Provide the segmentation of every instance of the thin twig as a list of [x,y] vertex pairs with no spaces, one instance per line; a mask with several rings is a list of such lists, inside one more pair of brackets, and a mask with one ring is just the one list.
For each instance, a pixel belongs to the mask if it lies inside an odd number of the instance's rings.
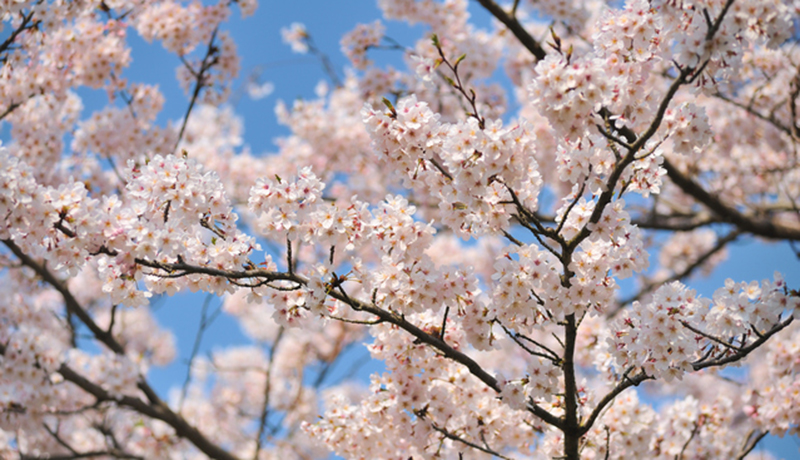
[[200,65],[199,71],[195,72],[189,64],[184,59],[184,63],[195,77],[195,86],[176,141],[175,145],[173,149],[173,153],[177,152],[178,147],[182,139],[186,129],[190,115],[199,97],[201,90],[205,87],[206,83],[207,72],[217,63],[217,57],[218,49],[214,44],[218,31],[218,25],[212,33],[207,46],[207,51]]
[[263,399],[259,419],[257,434],[255,439],[256,447],[253,460],[257,460],[262,446],[262,439],[266,426],[269,414],[269,410],[271,383],[272,370],[277,348],[283,336],[284,329],[281,325],[279,329],[276,337],[273,341],[270,351],[270,355],[267,369],[265,377],[265,384],[263,394]]
[[494,456],[500,458],[504,460],[512,460],[511,458],[503,455],[498,452],[491,449],[467,440],[431,422],[430,424],[433,429],[438,432],[442,434],[445,438],[462,443],[470,447],[480,451]]
[[198,354],[203,335],[209,324],[207,316],[208,307],[212,298],[212,294],[206,295],[206,297],[201,308],[201,317],[188,363],[188,367],[183,385],[181,390],[177,413],[182,413],[183,406],[192,377],[192,368],[197,355]]

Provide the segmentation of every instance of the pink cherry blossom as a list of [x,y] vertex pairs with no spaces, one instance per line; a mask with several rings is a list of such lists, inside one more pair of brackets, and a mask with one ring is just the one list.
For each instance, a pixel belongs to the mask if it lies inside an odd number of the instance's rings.
[[[292,51],[320,58],[332,82],[319,82],[312,98],[276,103],[275,116],[285,131],[270,155],[251,153],[236,107],[223,104],[233,92],[242,61],[228,20],[235,2],[243,18],[254,13],[258,2],[112,1],[98,2],[8,2],[0,7],[4,40],[0,45],[0,120],[6,124],[0,162],[0,458],[217,458],[222,459],[407,458],[749,458],[766,435],[798,435],[800,415],[800,296],[794,273],[767,273],[745,280],[727,260],[732,242],[800,241],[798,127],[797,8],[778,0],[577,2],[564,0],[498,3],[491,0],[378,0],[383,19],[351,25],[339,44],[350,65],[342,78],[303,24],[295,23],[279,32]],[[132,81],[134,35],[161,47],[175,59],[177,83],[189,100],[184,106],[150,81]],[[163,327],[154,312],[166,297],[187,299],[186,293],[202,293],[206,301],[178,306],[201,316],[190,357],[180,354],[184,324]],[[202,352],[200,345],[219,316],[241,327],[243,342]],[[153,387],[154,369],[175,363],[187,372],[167,392]],[[251,78],[243,88],[256,100],[274,89]],[[101,90],[108,104],[84,104],[86,89]],[[411,26],[412,39],[395,39],[393,20]],[[697,278],[710,275],[728,277],[706,292]],[[165,113],[183,113],[183,119],[165,121]],[[496,20],[482,21],[479,7]]]

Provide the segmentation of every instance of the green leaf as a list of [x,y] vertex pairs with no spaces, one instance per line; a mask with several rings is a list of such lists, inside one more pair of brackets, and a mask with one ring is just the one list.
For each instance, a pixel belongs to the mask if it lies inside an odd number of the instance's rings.
[[391,102],[385,97],[383,97],[382,100],[385,106],[390,110],[392,117],[396,117],[398,115],[397,114],[396,110]]

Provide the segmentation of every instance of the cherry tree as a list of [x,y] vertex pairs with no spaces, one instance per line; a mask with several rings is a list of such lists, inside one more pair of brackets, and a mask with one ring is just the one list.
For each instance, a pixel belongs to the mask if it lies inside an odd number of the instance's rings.
[[[351,67],[337,70],[302,24],[287,25],[282,36],[295,52],[315,55],[331,78],[314,99],[278,105],[275,113],[290,132],[271,155],[254,155],[242,148],[241,122],[227,102],[240,69],[236,46],[225,24],[230,14],[251,15],[255,1],[102,0],[63,2],[23,0],[2,3],[0,117],[9,134],[0,154],[0,457],[17,459],[137,458],[294,459],[340,457],[361,459],[486,458],[520,459],[747,458],[766,435],[797,435],[800,423],[800,330],[795,323],[800,295],[779,273],[765,273],[763,280],[729,279],[707,298],[692,289],[692,274],[724,270],[727,245],[744,238],[794,242],[800,239],[800,57],[797,3],[780,0],[478,1],[494,20],[487,30],[471,24],[467,0],[377,0],[384,19],[357,25],[340,41]],[[154,319],[151,300],[198,290],[221,299],[223,312],[239,322],[252,344],[192,355],[188,373],[167,396],[154,391],[148,372],[175,360],[174,336]],[[182,120],[158,123],[166,99],[155,84],[128,80],[131,32],[175,54],[177,77],[189,100]],[[327,378],[330,369],[363,343],[385,369],[365,382]],[[404,44],[386,34],[386,20],[424,25],[418,40]],[[107,105],[85,116],[77,90],[83,87],[106,90]],[[396,67],[374,65],[371,56],[380,47],[397,53]],[[250,95],[260,98],[272,89],[251,83]],[[213,318],[205,304],[198,338]]]

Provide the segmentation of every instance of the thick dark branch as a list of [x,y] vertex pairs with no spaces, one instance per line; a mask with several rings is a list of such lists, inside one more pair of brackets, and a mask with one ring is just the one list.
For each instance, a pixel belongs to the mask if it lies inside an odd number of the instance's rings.
[[564,378],[564,388],[565,410],[563,431],[564,435],[564,454],[567,459],[579,459],[579,446],[581,435],[581,427],[578,418],[578,393],[576,369],[574,358],[578,327],[575,313],[567,316],[564,323],[565,333],[565,347],[562,367]]
[[34,13],[34,11],[30,11],[27,15],[22,16],[22,20],[19,26],[14,30],[11,33],[0,45],[0,53],[7,51],[21,33],[38,25],[39,20],[32,24],[31,23]]
[[657,230],[663,230],[681,232],[691,231],[699,228],[706,227],[720,222],[717,220],[701,213],[688,216],[660,215],[652,215],[645,218],[632,218],[631,223],[639,228]]
[[[230,460],[236,460],[236,458],[207,439],[195,428],[187,423],[183,418],[171,411],[164,405],[153,405],[135,397],[123,395],[112,395],[100,386],[90,381],[65,364],[62,364],[57,371],[66,380],[76,385],[96,398],[96,406],[104,402],[112,402],[120,406],[129,408],[143,415],[163,421],[173,427],[177,435],[190,441],[200,450],[213,459]],[[0,343],[0,356],[4,355],[6,351],[5,344]]]
[[519,22],[514,15],[508,13],[492,0],[478,0],[479,3],[497,19],[505,25],[510,30],[523,46],[527,49],[539,60],[544,59],[547,54],[540,44],[528,32]]
[[524,244],[523,243],[517,239],[507,231],[503,230],[502,232],[506,239],[507,239],[514,244],[519,247],[520,247]]
[[31,268],[41,279],[59,292],[62,296],[65,302],[68,312],[78,317],[89,329],[95,337],[112,351],[117,354],[124,354],[124,349],[120,343],[116,341],[111,333],[100,328],[83,308],[72,294],[64,283],[53,275],[45,266],[37,262],[26,254],[11,240],[1,240],[21,262],[25,266]]
[[728,0],[719,14],[715,20],[713,24],[711,24],[707,32],[706,37],[706,41],[712,40],[714,36],[719,29],[724,18],[727,12],[734,2],[734,0]]
[[[681,231],[690,231],[699,228],[708,226],[716,223],[720,223],[718,219],[711,218],[710,216],[701,214],[696,214],[692,215],[649,215],[646,217],[633,217],[630,222],[640,228],[658,230]],[[546,224],[555,224],[555,216],[542,214],[537,212],[534,215],[539,223]]]
[[138,398],[129,396],[112,395],[100,386],[90,381],[76,372],[64,363],[59,367],[58,372],[68,381],[94,396],[98,402],[113,402],[123,407],[127,407],[143,415],[163,421],[173,428],[177,436],[187,439],[201,451],[213,459],[226,460],[235,460],[235,457],[211,441],[182,417],[172,411],[164,404],[157,405],[148,403]]
[[[345,303],[357,311],[364,311],[376,316],[383,322],[388,322],[408,332],[421,342],[431,346],[440,352],[445,357],[463,365],[475,376],[496,392],[501,392],[497,380],[470,357],[447,344],[437,335],[429,334],[407,320],[401,315],[381,309],[377,306],[352,298],[342,291],[332,290],[328,294],[334,298]],[[150,267],[163,270],[180,272],[174,276],[183,276],[191,274],[203,274],[231,279],[260,278],[270,281],[280,280],[293,282],[299,285],[306,285],[308,280],[296,274],[282,273],[259,269],[254,269],[238,271],[231,271],[187,264],[182,262],[173,264],[161,263],[136,259],[138,263]],[[534,404],[528,407],[532,413],[551,425],[558,427],[562,424],[561,420],[539,406]]]
[[693,326],[686,321],[679,321],[683,326],[696,334],[712,341],[725,348],[734,352],[740,352],[742,348],[730,343],[728,343],[723,340],[705,332]]
[[[427,333],[408,321],[402,316],[382,309],[374,305],[368,304],[352,298],[337,291],[330,291],[331,296],[349,305],[357,311],[364,311],[376,316],[385,322],[393,324],[411,334],[418,340],[438,350],[444,357],[463,365],[476,377],[499,394],[501,389],[496,379],[482,368],[478,363],[465,354],[453,348],[436,335]],[[557,427],[562,425],[561,420],[536,404],[531,404],[528,409],[535,415],[547,423]],[[295,281],[305,284],[306,280],[298,277]]]
[[1,114],[0,115],[0,120],[4,119],[15,110],[22,105],[22,102],[15,102],[10,104],[6,110]]
[[636,154],[657,131],[672,99],[691,73],[691,69],[684,68],[673,82],[660,104],[653,120],[646,131],[639,138],[630,130],[620,132],[631,144],[628,152],[622,160],[618,162],[606,181],[605,191],[600,194],[594,209],[588,221],[577,235],[572,239],[564,250],[565,254],[570,255],[579,244],[591,234],[590,228],[598,223],[606,207],[611,202],[616,191],[616,187],[624,171],[636,158]]
[[201,274],[235,280],[250,279],[262,279],[268,282],[277,281],[292,281],[297,282],[298,277],[288,273],[274,272],[262,269],[250,269],[238,271],[231,271],[198,265],[192,265],[184,262],[170,263],[164,263],[142,259],[136,259],[137,264],[151,268],[165,271],[175,277],[181,277],[190,274]]
[[783,225],[767,220],[759,220],[745,215],[736,209],[724,203],[717,197],[708,192],[699,184],[677,169],[669,160],[665,159],[663,166],[672,182],[684,192],[706,206],[723,221],[734,224],[742,231],[766,238],[784,240],[800,240],[800,227]]
[[639,151],[645,144],[656,133],[662,122],[671,101],[679,89],[688,79],[695,69],[685,68],[680,70],[679,74],[673,81],[658,108],[655,116],[653,120],[646,131],[639,136],[631,146],[631,151]]
[[[144,415],[161,420],[173,427],[177,435],[190,441],[199,449],[211,457],[217,459],[235,459],[232,455],[210,441],[184,419],[170,409],[158,396],[141,375],[136,386],[147,396],[148,403],[138,398],[127,396],[120,397],[109,394],[106,390],[83,377],[66,365],[62,365],[58,371],[67,380],[77,385],[85,391],[96,397],[98,402],[109,401],[115,401]],[[110,331],[106,331],[99,327],[68,289],[66,285],[42,265],[38,263],[26,254],[11,240],[1,240],[20,260],[24,266],[31,268],[39,276],[61,294],[65,302],[67,310],[76,316],[88,327],[95,337],[115,353],[122,355],[126,354],[124,348],[113,336]],[[4,347],[0,344],[0,354],[4,353]]]
[[[410,333],[421,342],[430,345],[442,353],[445,357],[466,366],[470,372],[496,392],[500,392],[500,388],[496,379],[488,373],[476,362],[463,353],[451,347],[437,336],[427,333],[408,321],[402,316],[382,309],[376,306],[354,299],[339,291],[331,290],[328,295],[349,305],[355,310],[368,312],[378,317],[381,321],[390,323]],[[136,259],[137,263],[145,266],[170,272],[178,272],[173,276],[178,277],[193,274],[203,274],[231,279],[261,278],[270,281],[280,280],[293,282],[299,285],[306,285],[308,280],[296,274],[282,273],[259,269],[253,269],[238,271],[230,271],[201,266],[191,265],[184,262],[174,263],[165,263]],[[539,406],[534,404],[528,407],[531,412],[546,422],[557,427],[561,426],[561,420]]]

